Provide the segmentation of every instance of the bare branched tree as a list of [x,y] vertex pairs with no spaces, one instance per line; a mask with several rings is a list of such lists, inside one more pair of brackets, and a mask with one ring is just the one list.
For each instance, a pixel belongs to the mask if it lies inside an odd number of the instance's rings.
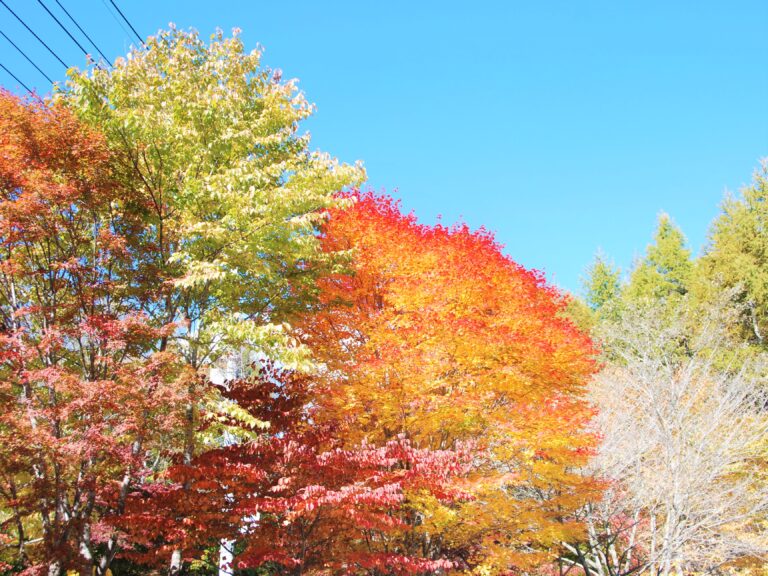
[[737,344],[729,337],[728,328],[735,313],[725,297],[720,304],[694,314],[685,304],[673,308],[651,303],[625,308],[619,320],[602,327],[601,337],[607,358],[606,367],[593,382],[594,400],[600,411],[597,422],[604,441],[592,466],[610,483],[604,500],[585,509],[589,541],[580,545],[567,544],[565,563],[581,567],[588,575],[617,576],[638,572],[666,576],[673,572],[711,571],[740,558],[761,558],[766,548],[759,529],[768,509],[768,494],[765,489],[765,462],[768,421],[764,357]]

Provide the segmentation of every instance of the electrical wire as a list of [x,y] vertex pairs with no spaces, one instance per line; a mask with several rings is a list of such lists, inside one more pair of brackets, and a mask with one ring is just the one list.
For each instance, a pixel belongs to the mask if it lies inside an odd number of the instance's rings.
[[131,37],[131,33],[125,25],[122,20],[121,21],[107,2],[106,0],[101,0],[102,3],[107,11],[116,23],[120,26],[129,39]]
[[104,54],[97,45],[79,24],[75,19],[66,9],[59,0],[54,0],[61,9],[88,40],[91,44],[101,56],[107,63],[111,68],[112,63]]
[[138,33],[131,23],[124,14],[114,0],[110,0],[110,2],[125,21],[129,26],[135,35],[142,45],[146,45],[145,44],[142,38]]
[[0,3],[43,45],[64,67],[68,69],[69,67],[35,32],[8,6],[4,0],[0,0]]
[[6,67],[1,63],[0,62],[0,67],[19,83],[22,87],[28,91],[26,92],[32,93],[32,90],[14,74]]
[[0,29],[0,34],[36,69],[43,76],[53,85],[53,80],[33,61],[29,57],[26,53],[1,30]]
[[60,21],[48,8],[41,0],[36,0],[54,20],[59,26],[70,38],[85,55],[88,56],[88,52]]
[[[145,44],[142,38],[125,15],[121,10],[114,0],[109,0],[111,4],[122,18],[128,25],[133,32],[133,33],[142,45],[146,45]],[[102,2],[106,5],[105,0],[102,0]],[[118,19],[115,17],[116,21]],[[126,29],[123,27],[124,31]],[[122,22],[121,25],[122,28]]]

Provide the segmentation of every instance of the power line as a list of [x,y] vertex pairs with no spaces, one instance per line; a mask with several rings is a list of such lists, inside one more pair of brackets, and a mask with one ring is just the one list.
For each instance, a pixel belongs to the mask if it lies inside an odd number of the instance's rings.
[[32,30],[6,3],[4,0],[0,0],[0,3],[35,37],[65,68],[69,68],[65,62]]
[[88,52],[69,31],[61,22],[48,8],[41,0],[36,0],[54,20],[59,26],[70,38],[86,56],[88,56]]
[[123,21],[118,18],[115,14],[113,9],[109,7],[109,5],[106,0],[101,0],[102,3],[107,11],[110,15],[118,24],[122,28],[126,35],[130,38],[131,34],[124,24]]
[[92,39],[78,23],[74,18],[66,9],[59,0],[55,0],[57,4],[61,9],[69,18],[80,31],[88,40],[107,63],[112,66],[111,62],[104,54]]
[[144,42],[142,38],[138,33],[131,23],[120,9],[114,0],[110,0],[110,2],[114,7],[123,19],[128,25],[131,29],[136,37],[143,46]]
[[144,42],[142,38],[138,33],[131,23],[120,9],[114,0],[110,0],[110,2],[115,8],[120,15],[125,21],[129,26],[139,41],[140,41],[143,46]]
[[7,68],[1,63],[0,62],[0,67],[12,77],[23,87],[28,91],[26,92],[32,93],[32,90],[14,74]]
[[0,29],[0,34],[31,64],[34,68],[52,84],[53,84],[53,80],[33,61],[29,58],[25,52],[18,46]]

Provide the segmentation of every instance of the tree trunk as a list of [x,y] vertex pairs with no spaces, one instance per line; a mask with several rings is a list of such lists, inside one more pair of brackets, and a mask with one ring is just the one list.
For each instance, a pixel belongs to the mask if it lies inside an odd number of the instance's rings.
[[180,549],[176,549],[172,552],[169,570],[169,576],[176,576],[181,573],[182,563],[182,557]]
[[233,558],[233,552],[235,541],[231,540],[223,539],[220,544],[219,555],[218,576],[232,576],[234,571],[232,566]]
[[[185,435],[185,445],[183,459],[184,464],[187,466],[191,464],[194,456],[194,435],[195,413],[195,381],[193,380],[188,390],[189,396],[188,404],[186,408]],[[169,576],[175,576],[180,573],[182,566],[182,557],[181,550],[177,548],[173,550],[169,568]],[[182,488],[186,491],[189,487],[188,480]]]

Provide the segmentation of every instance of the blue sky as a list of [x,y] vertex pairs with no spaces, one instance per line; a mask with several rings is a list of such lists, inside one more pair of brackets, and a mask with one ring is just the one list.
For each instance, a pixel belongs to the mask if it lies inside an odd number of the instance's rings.
[[[765,44],[768,4],[764,1],[569,1],[505,2],[399,1],[375,2],[116,0],[120,7],[143,36],[172,22],[205,33],[240,26],[247,47],[264,46],[264,63],[283,70],[284,78],[295,77],[319,112],[306,124],[316,146],[345,161],[364,160],[372,188],[389,191],[426,222],[464,220],[474,227],[491,228],[515,260],[544,271],[550,280],[567,289],[579,291],[581,275],[599,247],[624,269],[646,248],[660,210],[667,211],[686,233],[695,252],[700,250],[726,190],[736,191],[749,182],[760,158],[768,155],[768,49]],[[124,53],[132,40],[108,12],[109,0],[60,0],[110,58]],[[84,57],[35,0],[3,0],[70,65],[83,65]],[[0,5],[0,28],[55,80],[64,78],[64,68]],[[51,86],[1,37],[0,61],[26,83],[45,93]],[[0,83],[13,90],[19,85],[0,69]],[[69,23],[54,0],[43,0],[58,17]]]

